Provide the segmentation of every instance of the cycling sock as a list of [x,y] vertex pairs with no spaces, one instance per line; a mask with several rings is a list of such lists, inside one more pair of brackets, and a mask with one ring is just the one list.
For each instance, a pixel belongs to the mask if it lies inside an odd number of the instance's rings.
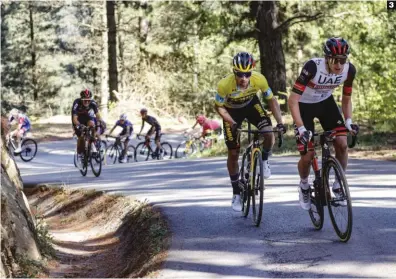
[[306,184],[308,183],[308,177],[306,178],[301,178],[301,183]]
[[268,160],[271,150],[263,149],[262,152],[262,159],[263,161]]
[[232,183],[233,193],[234,195],[238,195],[240,194],[239,181],[239,174],[234,174],[236,175],[230,175],[231,185]]

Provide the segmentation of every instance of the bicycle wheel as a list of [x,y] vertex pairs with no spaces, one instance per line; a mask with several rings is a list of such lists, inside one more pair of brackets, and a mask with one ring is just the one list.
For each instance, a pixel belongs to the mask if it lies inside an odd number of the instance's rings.
[[323,183],[326,193],[326,200],[329,212],[330,218],[336,233],[342,242],[346,242],[350,239],[352,230],[352,204],[347,181],[343,170],[338,160],[334,157],[330,156],[323,166]]
[[150,149],[146,146],[145,142],[141,142],[136,146],[135,155],[135,159],[137,162],[142,161],[147,161],[149,157],[150,153]]
[[114,144],[112,144],[108,146],[105,153],[106,153],[106,164],[109,165],[115,164],[119,155],[118,154],[118,150],[117,146],[114,146]]
[[315,185],[311,187],[310,200],[311,198],[311,207],[309,211],[309,215],[313,225],[316,230],[318,230],[322,229],[324,220],[324,206],[323,206],[321,197],[320,193],[321,185],[317,184],[322,182],[319,181],[319,182],[315,180],[313,183]]
[[178,145],[175,152],[175,157],[178,158],[186,158],[190,156],[196,152],[196,147],[194,143],[191,142],[193,141],[184,141]]
[[261,151],[257,149],[253,151],[253,173],[251,178],[251,192],[252,200],[253,220],[254,224],[258,227],[261,221],[263,208],[263,198],[264,182],[263,165]]
[[107,142],[103,140],[99,141],[98,140],[98,145],[100,145],[96,148],[98,148],[99,151],[100,149],[101,157],[102,160],[103,162],[106,156]]
[[25,139],[22,141],[21,148],[22,150],[20,154],[19,154],[22,160],[26,162],[31,161],[35,156],[37,152],[37,143],[32,139]]
[[99,149],[96,153],[92,152],[92,149],[90,149],[89,154],[90,154],[89,159],[92,171],[97,178],[100,175],[102,167],[102,155]]
[[79,169],[81,174],[84,176],[86,176],[88,167],[88,158],[89,160],[88,156],[87,151],[85,151],[82,156],[81,160],[82,160],[81,164],[81,168]]
[[171,159],[173,155],[172,147],[169,143],[165,142],[163,142],[162,144],[161,142],[161,147],[163,151],[162,154],[162,158],[160,159]]
[[247,159],[249,155],[248,153],[244,153],[242,157],[241,165],[239,173],[239,181],[243,184],[244,188],[245,189],[241,189],[241,193],[242,211],[242,215],[243,217],[247,217],[249,213],[250,201],[249,181],[247,180],[248,176],[248,174],[246,170],[248,163]]
[[135,156],[136,150],[135,146],[131,145],[128,145],[127,156],[127,162],[130,163],[134,162],[136,161]]
[[78,158],[77,151],[75,151],[74,154],[74,165],[77,169],[78,167]]

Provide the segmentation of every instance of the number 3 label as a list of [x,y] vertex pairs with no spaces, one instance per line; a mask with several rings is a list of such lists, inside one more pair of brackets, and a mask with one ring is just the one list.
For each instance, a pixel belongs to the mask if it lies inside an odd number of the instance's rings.
[[387,3],[387,8],[388,10],[392,10],[396,9],[396,1],[390,1],[388,0]]

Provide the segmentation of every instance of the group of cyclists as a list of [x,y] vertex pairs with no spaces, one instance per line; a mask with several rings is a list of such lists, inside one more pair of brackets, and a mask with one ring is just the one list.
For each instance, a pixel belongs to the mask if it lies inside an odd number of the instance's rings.
[[[313,148],[314,118],[318,118],[323,130],[341,130],[346,127],[353,134],[358,133],[360,127],[352,122],[352,104],[351,99],[352,85],[356,72],[354,65],[347,60],[351,48],[345,39],[338,37],[332,37],[327,40],[323,46],[324,57],[310,59],[304,65],[293,87],[288,103],[294,123],[294,130],[297,146],[301,156],[298,165],[300,180],[298,189],[300,206],[306,210],[310,210],[310,186],[308,180],[312,159],[314,155]],[[238,130],[245,119],[262,131],[273,131],[272,123],[258,96],[259,92],[267,103],[277,123],[276,128],[285,134],[286,130],[279,104],[270,87],[264,75],[255,71],[255,60],[249,52],[238,52],[232,60],[233,72],[220,80],[218,84],[214,102],[216,111],[223,120],[223,130],[217,121],[211,120],[202,115],[197,115],[193,130],[197,124],[202,126],[202,139],[212,134],[220,135],[223,131],[228,152],[227,165],[233,193],[232,198],[232,210],[241,211],[242,207],[240,193],[239,168],[238,162],[240,146]],[[81,132],[84,126],[93,127],[94,136],[99,138],[106,131],[106,124],[100,115],[97,103],[93,99],[93,94],[88,88],[80,92],[80,98],[74,100],[71,112],[73,129],[78,138],[77,145],[77,151],[80,155],[84,150],[83,140]],[[162,152],[160,143],[161,133],[161,126],[155,117],[148,115],[148,110],[144,108],[139,111],[142,118],[141,133],[146,122],[151,126],[145,137],[147,141],[155,133],[156,155]],[[126,114],[122,113],[110,131],[110,135],[118,125],[122,130],[118,137],[125,139],[123,152],[119,162],[126,162],[126,152],[133,130],[133,125],[127,118]],[[262,154],[264,178],[268,179],[271,175],[269,157],[275,141],[274,133],[264,133],[263,137]],[[30,128],[30,122],[28,118],[17,110],[13,109],[10,114],[9,121],[17,120],[19,124],[16,130],[11,133],[17,137],[19,145],[15,152],[20,152],[20,139]],[[338,133],[334,143],[336,157],[346,171],[348,159],[346,133]],[[343,83],[342,108],[343,118],[332,94],[332,92]],[[331,187],[336,196],[341,196],[340,186],[336,181]]]
[[[359,127],[352,122],[352,104],[351,99],[352,85],[356,72],[354,65],[348,61],[350,47],[346,40],[340,37],[333,37],[326,40],[323,46],[324,57],[311,59],[305,63],[294,85],[288,101],[294,124],[297,145],[301,155],[298,165],[300,180],[298,189],[300,206],[305,210],[311,209],[310,188],[308,178],[314,152],[313,148],[314,118],[318,118],[323,130],[341,130],[347,128],[353,135],[359,131]],[[223,120],[224,134],[228,151],[227,165],[233,191],[232,204],[232,209],[236,211],[242,211],[240,188],[238,160],[240,149],[239,136],[236,131],[241,127],[242,122],[246,119],[261,131],[272,130],[272,124],[256,93],[261,92],[277,122],[277,128],[285,134],[286,130],[277,100],[263,75],[254,71],[255,61],[252,55],[247,52],[240,52],[233,57],[233,73],[228,75],[219,81],[215,98],[215,109]],[[346,170],[348,158],[346,133],[338,133],[334,143],[336,157],[340,162],[344,170]],[[274,133],[265,133],[263,142],[262,153],[264,178],[268,179],[271,175],[270,166],[268,160],[274,141]],[[342,112],[345,118],[345,122],[332,94],[334,89],[343,84],[342,107]],[[338,198],[343,194],[337,181],[332,186],[332,190]],[[307,145],[307,152],[303,151]]]

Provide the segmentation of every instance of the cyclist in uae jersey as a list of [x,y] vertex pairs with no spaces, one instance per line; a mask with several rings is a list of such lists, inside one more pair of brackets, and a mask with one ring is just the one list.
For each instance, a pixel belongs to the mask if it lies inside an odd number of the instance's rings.
[[[240,52],[233,57],[233,73],[226,76],[218,83],[217,93],[215,99],[215,108],[223,120],[225,141],[228,148],[228,153],[227,166],[233,190],[232,207],[234,211],[240,211],[242,207],[240,199],[239,172],[238,160],[240,148],[239,141],[237,138],[237,128],[241,127],[242,122],[246,119],[260,130],[272,130],[272,124],[257,95],[260,91],[267,102],[278,124],[279,129],[286,131],[282,118],[279,105],[270,88],[265,77],[260,73],[253,71],[255,63],[252,54],[245,52]],[[264,134],[263,151],[264,177],[269,178],[271,173],[268,161],[269,154],[274,143],[274,135],[271,133]]]
[[153,155],[155,156],[158,155],[158,152],[162,152],[161,144],[160,143],[161,131],[161,127],[158,121],[153,117],[148,115],[146,110],[148,109],[144,108],[140,110],[140,112],[142,119],[142,126],[140,132],[138,133],[138,137],[142,131],[144,127],[145,122],[152,126],[151,127],[145,136],[146,140],[149,140],[152,134],[155,132],[155,142],[157,147]]
[[115,124],[111,130],[110,130],[109,134],[111,134],[117,126],[121,126],[122,130],[118,136],[121,140],[125,138],[123,151],[119,159],[119,162],[124,163],[128,162],[125,156],[128,148],[128,144],[133,131],[133,127],[132,123],[128,120],[127,119],[127,115],[124,113],[120,115],[119,120],[117,120]]
[[[289,106],[295,125],[295,131],[298,148],[301,154],[300,160],[298,164],[298,169],[300,176],[299,198],[301,207],[306,210],[311,209],[310,200],[310,186],[308,182],[308,178],[310,170],[310,164],[314,156],[313,149],[313,140],[311,136],[314,131],[314,118],[318,118],[322,127],[325,131],[330,130],[345,129],[346,126],[353,133],[358,133],[358,126],[352,123],[352,104],[351,100],[352,88],[352,84],[356,74],[356,70],[353,64],[347,61],[348,55],[350,51],[350,47],[345,39],[337,37],[332,37],[325,42],[323,49],[325,58],[314,58],[306,62],[292,90],[289,100]],[[334,145],[336,156],[345,171],[348,158],[346,133],[339,133],[334,141]],[[332,94],[335,88],[341,85],[343,83],[342,111],[346,120],[345,123]],[[336,196],[341,197],[342,193],[340,185],[336,181],[332,186],[332,190]],[[304,144],[308,144],[308,152],[304,154]]]
[[10,111],[9,119],[8,117],[8,123],[10,127],[14,120],[16,121],[18,125],[16,129],[14,131],[10,132],[10,136],[16,138],[16,141],[17,147],[14,151],[15,153],[19,153],[22,151],[21,146],[23,136],[31,129],[31,123],[29,119],[25,114],[21,113],[18,109],[14,108]]

